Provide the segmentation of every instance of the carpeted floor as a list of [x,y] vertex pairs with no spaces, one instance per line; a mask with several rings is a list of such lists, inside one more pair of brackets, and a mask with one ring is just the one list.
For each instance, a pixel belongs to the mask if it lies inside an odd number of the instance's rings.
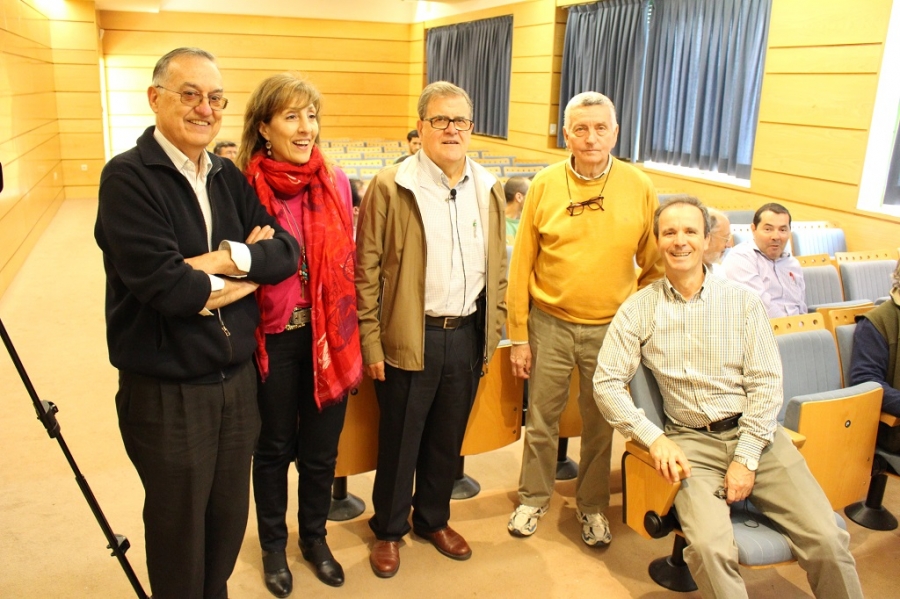
[[[623,443],[618,437],[614,448],[613,503],[608,512],[615,540],[608,549],[590,549],[581,543],[575,518],[574,481],[558,482],[549,513],[541,522],[536,536],[525,540],[510,537],[505,524],[514,505],[522,443],[467,459],[467,473],[480,482],[482,493],[471,499],[453,503],[451,524],[473,545],[473,558],[465,562],[450,561],[421,540],[408,537],[401,549],[401,568],[396,577],[386,580],[376,578],[368,565],[368,545],[373,539],[366,522],[370,512],[350,521],[329,524],[329,543],[346,571],[347,583],[337,590],[318,582],[296,547],[297,520],[288,521],[293,540],[288,553],[295,580],[294,597],[482,597],[557,598],[598,596],[605,598],[674,596],[650,581],[645,571],[650,560],[669,552],[672,538],[646,542],[621,524],[621,489],[618,465]],[[142,488],[121,444],[114,411],[116,376],[107,359],[103,313],[104,283],[100,253],[92,239],[96,200],[67,200],[10,288],[0,299],[0,314],[40,397],[57,403],[62,433],[115,532],[126,535],[132,543],[128,560],[147,589],[141,516]],[[105,548],[106,543],[56,442],[49,438],[35,416],[31,403],[6,352],[0,352],[0,453],[0,598],[125,598],[134,596],[124,573]],[[873,532],[850,523],[853,550],[867,598],[897,597],[895,582],[900,564],[900,531]],[[792,598],[812,596],[803,572],[796,564],[759,570],[742,570],[752,597]],[[252,518],[229,588],[232,599],[269,597],[262,583],[260,552]],[[369,501],[372,473],[349,478],[350,492]],[[885,504],[894,514],[900,514],[900,480],[890,479]],[[578,457],[578,441],[573,438],[569,454]],[[295,495],[289,512],[296,513]]]

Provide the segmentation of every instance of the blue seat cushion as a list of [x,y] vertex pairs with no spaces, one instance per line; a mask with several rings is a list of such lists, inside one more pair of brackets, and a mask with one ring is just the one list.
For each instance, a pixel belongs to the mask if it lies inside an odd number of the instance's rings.
[[[741,501],[731,505],[731,519],[735,541],[738,547],[740,564],[746,566],[762,566],[788,562],[795,559],[791,551],[789,541],[774,522],[760,512],[748,501]],[[846,524],[844,520],[839,514],[835,513],[835,523],[846,531]]]

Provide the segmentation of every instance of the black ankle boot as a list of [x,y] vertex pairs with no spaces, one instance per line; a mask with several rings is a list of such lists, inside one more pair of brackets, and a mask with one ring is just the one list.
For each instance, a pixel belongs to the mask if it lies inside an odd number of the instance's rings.
[[307,541],[301,540],[300,543],[301,552],[305,560],[313,564],[315,568],[317,578],[325,584],[336,587],[343,585],[344,581],[344,573],[340,564],[336,561],[329,548],[324,538],[318,538]]
[[275,597],[284,598],[289,596],[292,591],[292,575],[287,565],[285,552],[263,552],[263,558],[264,576],[266,587]]

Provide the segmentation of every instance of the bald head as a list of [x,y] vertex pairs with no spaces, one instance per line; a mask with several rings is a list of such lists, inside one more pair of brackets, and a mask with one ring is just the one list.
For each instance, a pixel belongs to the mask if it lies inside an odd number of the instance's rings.
[[730,230],[730,222],[727,216],[722,212],[718,210],[710,208],[709,212],[711,225],[710,238],[708,249],[704,252],[703,261],[707,266],[720,262],[724,253],[725,249],[733,246],[733,241]]

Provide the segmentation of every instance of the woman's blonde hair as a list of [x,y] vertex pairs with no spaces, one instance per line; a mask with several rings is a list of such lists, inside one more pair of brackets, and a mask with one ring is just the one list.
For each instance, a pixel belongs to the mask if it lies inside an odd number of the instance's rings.
[[[258,130],[261,123],[270,123],[272,118],[279,112],[291,106],[307,106],[311,104],[315,107],[318,120],[320,124],[321,95],[314,85],[299,74],[291,73],[281,73],[264,79],[250,96],[245,112],[243,131],[236,164],[240,170],[245,171],[254,153],[265,146],[266,142]],[[326,157],[326,164],[330,169],[331,163]],[[318,146],[319,135],[313,141]]]

